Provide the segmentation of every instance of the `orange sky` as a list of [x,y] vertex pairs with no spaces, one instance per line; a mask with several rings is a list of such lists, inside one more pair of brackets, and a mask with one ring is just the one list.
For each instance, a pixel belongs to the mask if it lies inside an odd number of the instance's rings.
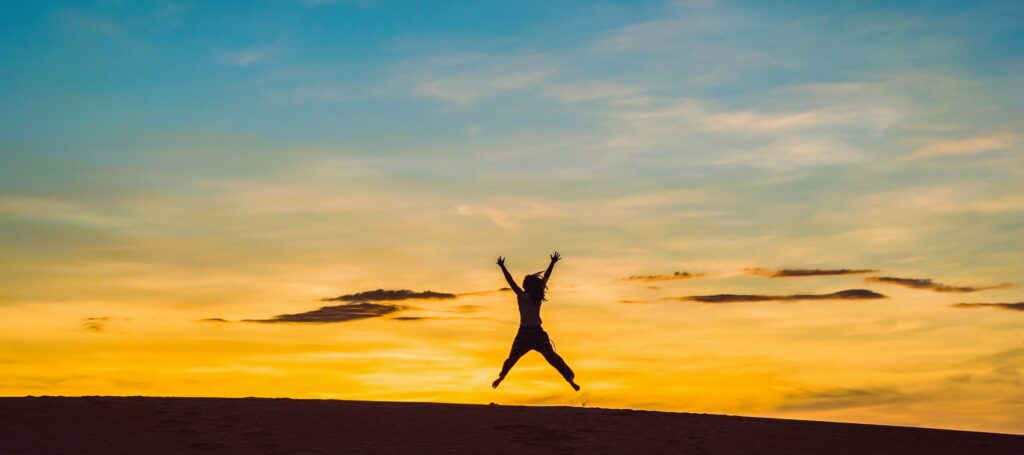
[[[0,395],[92,395],[253,396],[621,407],[862,422],[1024,433],[1024,349],[1020,251],[1024,218],[1020,5],[995,2],[964,5],[793,2],[784,7],[723,1],[560,4],[459,4],[443,8],[375,2],[271,2],[254,4],[243,16],[227,3],[70,1],[9,3],[0,28],[0,245]],[[543,311],[545,326],[584,389],[575,394],[535,352],[524,357],[498,391],[490,388],[518,327],[516,305],[493,261],[502,254],[516,278],[542,270],[554,249],[562,252]],[[322,323],[248,322],[355,302],[320,300],[377,289],[470,293],[453,299],[365,300],[403,308],[373,317]],[[771,277],[781,269],[862,270],[850,273]],[[725,303],[719,294],[761,296]]]

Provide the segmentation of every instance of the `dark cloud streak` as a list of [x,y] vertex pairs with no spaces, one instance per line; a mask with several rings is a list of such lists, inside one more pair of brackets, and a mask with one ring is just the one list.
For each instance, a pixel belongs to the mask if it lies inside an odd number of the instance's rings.
[[705,303],[739,303],[754,302],[787,301],[826,300],[862,300],[883,299],[887,296],[865,289],[852,289],[826,294],[804,294],[782,295],[760,295],[738,294],[722,294],[679,297],[678,300],[687,301],[695,301]]
[[694,273],[683,271],[684,272],[677,271],[673,273],[665,275],[635,275],[620,279],[623,281],[655,282],[667,281],[673,281],[693,279],[704,277],[707,274],[701,273]]
[[490,295],[507,292],[511,292],[513,290],[508,287],[504,287],[496,290],[478,291],[465,292],[456,294],[453,295],[458,298],[463,297]]
[[999,289],[1005,289],[1014,287],[1013,283],[1002,283],[997,285],[985,286],[957,286],[938,283],[930,279],[887,277],[870,277],[865,279],[866,281],[898,285],[916,289],[930,290],[935,292],[948,293],[970,293],[988,290]]
[[805,277],[818,276],[829,276],[874,273],[880,271],[875,269],[782,269],[748,268],[743,270],[748,274],[773,278]]
[[449,293],[429,291],[431,290],[419,292],[403,289],[404,290],[392,290],[379,289],[375,290],[321,299],[323,301],[365,301],[369,300],[374,301],[391,301],[421,299],[453,299],[457,297],[455,294]]
[[1024,311],[1024,302],[1017,302],[1013,303],[958,303],[951,306],[956,308],[994,308],[1015,311]]
[[246,322],[269,323],[335,323],[383,316],[401,310],[403,306],[366,302],[322,307],[316,310],[294,314],[282,314],[269,319],[252,319],[242,320]]
[[88,318],[83,318],[81,321],[82,327],[86,330],[92,332],[102,332],[106,329],[106,324],[113,318],[107,317],[90,317]]

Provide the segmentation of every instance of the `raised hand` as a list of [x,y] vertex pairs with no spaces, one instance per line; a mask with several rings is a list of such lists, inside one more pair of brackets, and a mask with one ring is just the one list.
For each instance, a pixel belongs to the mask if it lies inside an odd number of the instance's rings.
[[499,256],[496,262],[498,266],[504,267],[505,263],[505,258],[500,256]]
[[556,251],[550,255],[551,262],[544,273],[543,280],[545,285],[549,279],[551,275],[556,262],[558,262],[561,258],[560,254]]

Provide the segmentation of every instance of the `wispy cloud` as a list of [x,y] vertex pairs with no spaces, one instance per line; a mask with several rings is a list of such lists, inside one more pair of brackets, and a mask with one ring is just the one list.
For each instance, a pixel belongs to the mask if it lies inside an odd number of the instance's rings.
[[58,25],[67,30],[78,32],[86,32],[92,34],[108,37],[115,37],[121,35],[122,29],[117,23],[98,16],[86,13],[77,9],[69,8],[60,11],[55,14],[55,19]]
[[212,318],[206,318],[198,320],[197,322],[219,323],[222,323],[231,322],[223,318],[216,317]]
[[1007,134],[976,136],[970,138],[939,141],[917,149],[912,156],[918,158],[948,156],[959,156],[974,155],[988,152],[1008,149],[1019,142],[1014,136]]
[[862,136],[874,137],[898,120],[901,116],[889,107],[854,102],[833,107],[795,106],[787,110],[755,109],[731,109],[713,101],[687,98],[678,98],[648,106],[607,113],[608,123],[606,127],[620,143],[641,151],[677,148],[688,144],[693,161],[714,166],[749,166],[781,170],[847,164],[862,161],[869,155],[862,145],[851,138],[850,131],[860,132]]
[[718,191],[702,189],[686,189],[642,192],[611,197],[597,197],[587,200],[569,202],[543,197],[512,197],[500,196],[457,205],[456,214],[469,217],[482,217],[503,228],[516,229],[537,220],[573,220],[595,225],[617,225],[623,220],[646,216],[651,211],[670,212],[676,217],[707,218],[721,216],[726,213],[721,206],[730,202],[730,196]]
[[[599,53],[636,53],[640,52],[665,53],[687,51],[690,55],[701,54],[706,50],[714,47],[693,38],[700,37],[710,38],[714,36],[720,37],[728,30],[743,26],[732,18],[707,14],[700,15],[688,14],[682,14],[672,17],[668,17],[630,24],[606,33],[592,44],[592,51]],[[734,57],[741,50],[728,46],[719,46],[718,48]],[[745,61],[758,58],[764,54],[748,52]]]
[[409,86],[413,95],[432,98],[461,107],[466,107],[477,103],[484,99],[506,93],[540,88],[543,81],[556,70],[537,55],[528,55],[508,57],[497,57],[477,55],[464,55],[432,58],[407,62],[406,67],[394,82],[400,86]]
[[797,135],[784,137],[748,151],[733,153],[720,159],[712,160],[708,164],[723,166],[746,166],[781,171],[785,171],[803,168],[845,165],[863,161],[867,156],[864,151],[845,142],[826,137],[801,136]]
[[792,394],[786,397],[783,404],[776,409],[790,411],[811,411],[855,408],[887,404],[907,400],[910,396],[896,389],[888,387],[873,387],[871,388],[836,388]]
[[235,66],[248,66],[263,62],[273,53],[270,47],[254,47],[250,48],[240,49],[222,52],[217,59],[223,64]]
[[669,281],[675,281],[693,279],[707,276],[703,273],[694,273],[683,271],[684,272],[677,271],[671,274],[659,275],[633,275],[620,280],[625,281],[654,282]]
[[109,226],[115,224],[115,220],[95,210],[72,202],[61,200],[28,196],[2,196],[0,200],[0,214],[64,223],[100,226]]
[[870,277],[865,279],[866,281],[898,285],[911,288],[929,290],[936,292],[951,293],[970,293],[988,290],[1013,288],[1014,284],[1010,283],[1003,283],[995,285],[985,286],[957,286],[938,283],[930,279],[889,277]]
[[192,3],[170,0],[143,3],[134,8],[125,8],[117,2],[113,2],[112,8],[104,8],[104,14],[73,8],[64,8],[54,13],[53,18],[56,26],[68,31],[89,34],[111,38],[129,36],[137,32],[158,32],[179,27],[184,23],[192,8]]
[[469,107],[487,99],[510,93],[520,93],[569,104],[603,101],[618,105],[644,104],[644,92],[641,88],[579,76],[564,68],[563,60],[551,55],[537,53],[511,56],[491,55],[452,55],[410,60],[404,64],[390,83],[400,87],[407,87],[414,96],[431,98],[460,107]]
[[403,321],[418,321],[432,319],[435,319],[431,317],[411,316],[401,316],[399,317],[395,317],[391,318],[392,320]]
[[102,332],[106,329],[106,324],[113,318],[107,317],[91,317],[82,319],[81,323],[83,328],[88,331],[93,332]]
[[392,290],[379,289],[321,299],[324,301],[361,301],[365,300],[384,301],[408,300],[419,299],[453,299],[457,297],[456,294],[430,291],[430,290],[420,292],[409,290]]
[[712,105],[705,101],[693,99],[680,99],[670,104],[629,111],[615,114],[623,119],[651,121],[658,120],[670,120],[680,124],[689,124],[707,132],[753,134],[778,133],[828,125],[841,125],[851,123],[862,123],[872,120],[871,114],[879,114],[874,111],[846,107],[840,108],[812,109],[778,112],[747,110],[730,110]]
[[456,206],[456,213],[461,216],[482,216],[498,226],[508,229],[517,229],[525,222],[533,219],[563,217],[569,216],[568,211],[562,204],[551,201],[540,199],[510,198],[500,198],[493,201],[471,204],[460,204]]
[[490,295],[507,292],[511,292],[511,288],[507,287],[503,287],[495,290],[479,291],[475,291],[459,293],[455,294],[456,297],[462,297],[479,296]]
[[951,306],[959,308],[993,308],[1016,311],[1024,311],[1024,302],[1015,302],[1013,303],[958,303]]
[[575,103],[607,99],[613,100],[618,104],[627,104],[642,103],[642,91],[637,88],[618,84],[602,83],[596,82],[592,83],[573,84],[565,83],[555,83],[545,84],[542,90],[546,94],[566,103]]
[[309,8],[315,8],[335,6],[339,6],[361,8],[368,8],[376,6],[380,4],[379,0],[297,0],[301,6]]
[[[861,220],[882,220],[902,218],[923,219],[928,216],[950,214],[978,214],[982,215],[1024,211],[1024,192],[1016,191],[990,191],[979,185],[927,184],[929,185],[917,185],[850,196],[842,207],[823,207],[819,213],[820,218],[833,220],[844,219],[851,213],[858,213]],[[907,232],[908,226],[901,226],[890,223],[883,223],[876,228],[892,232]],[[904,236],[900,236],[899,241],[911,240]]]
[[848,275],[853,274],[875,273],[879,271],[875,269],[777,269],[755,268],[748,268],[743,270],[748,274],[773,278],[797,277],[820,276]]
[[866,289],[852,289],[826,294],[808,294],[774,295],[725,294],[705,295],[681,297],[674,299],[685,301],[695,301],[705,303],[732,303],[755,302],[782,301],[827,300],[860,300],[883,299],[887,296]]
[[322,307],[316,310],[294,314],[286,314],[278,315],[268,319],[248,319],[242,321],[246,322],[269,323],[334,323],[383,316],[401,310],[402,306],[387,304],[380,304],[368,302],[357,303]]

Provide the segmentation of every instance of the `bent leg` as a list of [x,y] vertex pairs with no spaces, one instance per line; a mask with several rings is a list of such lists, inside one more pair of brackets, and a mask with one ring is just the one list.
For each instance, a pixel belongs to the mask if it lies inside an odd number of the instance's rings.
[[514,341],[508,357],[504,362],[498,378],[492,383],[492,387],[496,388],[506,376],[510,370],[522,356],[529,351],[529,348],[524,346],[520,343]]
[[554,351],[553,347],[548,343],[547,345],[541,346],[537,349],[544,357],[548,363],[554,367],[573,388],[578,390],[580,388],[573,382],[575,375],[571,368],[566,363],[562,357]]

